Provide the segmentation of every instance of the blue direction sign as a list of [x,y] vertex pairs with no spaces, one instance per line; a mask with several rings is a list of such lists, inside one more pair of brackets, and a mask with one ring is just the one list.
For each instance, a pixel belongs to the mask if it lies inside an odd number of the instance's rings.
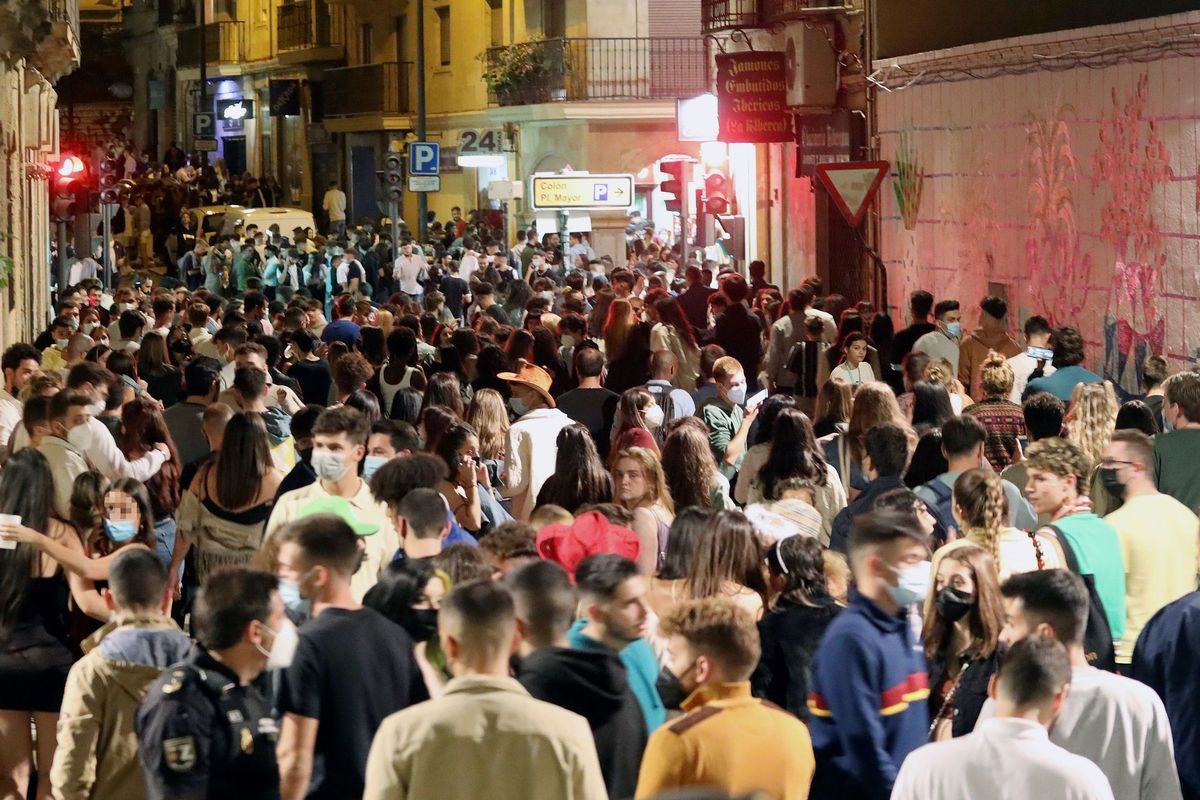
[[440,162],[440,144],[431,142],[416,142],[408,144],[408,174],[414,176],[439,176]]

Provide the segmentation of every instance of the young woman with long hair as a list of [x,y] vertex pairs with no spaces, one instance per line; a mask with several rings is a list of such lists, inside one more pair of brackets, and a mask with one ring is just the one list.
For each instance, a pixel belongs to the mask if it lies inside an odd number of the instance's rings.
[[988,685],[999,664],[998,645],[1005,618],[995,561],[986,549],[971,543],[954,543],[960,546],[944,549],[934,560],[935,582],[925,604],[922,636],[929,673],[930,740],[942,740],[963,735],[973,730],[988,693]]
[[944,423],[955,416],[949,393],[942,383],[921,379],[912,385],[912,403],[909,416],[913,428],[918,435],[932,429],[940,429]]
[[587,428],[579,423],[573,423],[560,430],[556,440],[557,449],[554,474],[550,475],[539,490],[536,505],[541,506],[549,504],[558,505],[574,515],[583,506],[613,502],[613,482],[600,457]]
[[712,518],[698,541],[689,575],[684,579],[681,590],[689,600],[723,595],[750,612],[756,619],[762,615],[767,593],[762,567],[761,549],[753,525],[740,511],[719,511]]
[[438,439],[433,452],[442,459],[447,470],[438,488],[458,523],[473,534],[479,532],[484,524],[480,493],[480,483],[488,482],[489,476],[479,457],[479,441],[475,430],[464,422],[456,421],[451,423]]
[[479,438],[480,457],[491,473],[492,485],[499,486],[507,448],[507,435],[510,425],[505,398],[498,391],[491,389],[480,389],[474,395],[467,414],[467,421],[476,431]]
[[694,417],[686,417],[668,424],[662,455],[662,465],[668,489],[677,510],[689,507],[696,507],[706,510],[720,510],[732,507],[732,502],[729,497],[729,482],[718,469],[709,444],[708,431],[704,423]]
[[198,580],[202,584],[209,573],[220,566],[244,566],[250,563],[258,551],[282,476],[273,464],[265,424],[256,412],[241,412],[233,415],[228,422],[213,461],[199,469],[181,500],[177,511],[178,535],[170,567],[173,584],[177,586],[179,571],[192,544],[197,545],[194,561]]
[[666,549],[656,576],[650,579],[650,585],[646,597],[648,603],[657,616],[662,617],[683,599],[680,595],[680,587],[690,571],[697,545],[712,516],[711,512],[695,507],[683,508],[675,517],[668,532]]
[[772,598],[770,609],[759,624],[762,652],[758,666],[751,679],[754,695],[767,699],[801,719],[807,719],[808,674],[819,643],[826,629],[841,609],[828,590],[822,544],[808,536],[793,536],[774,543],[765,553],[769,587]]
[[813,486],[813,505],[822,518],[822,539],[828,543],[833,519],[847,504],[846,493],[836,471],[826,461],[824,455],[817,445],[810,422],[797,408],[785,407],[777,413],[765,432],[768,440],[750,450],[739,474],[735,499],[744,505],[779,500],[778,486],[785,480],[798,478]]
[[[642,553],[639,557],[639,563],[650,568],[651,575],[665,556],[670,527],[674,519],[674,507],[657,452],[642,447],[633,447],[617,451],[612,460],[612,478],[616,503],[634,513],[632,528],[643,543]],[[646,545],[652,545],[653,563],[648,556]]]
[[137,374],[147,383],[147,391],[152,397],[161,402],[164,408],[172,406],[182,398],[182,386],[179,371],[171,361],[166,339],[163,335],[151,331],[144,335],[136,355]]
[[45,457],[34,448],[25,448],[12,457],[0,475],[0,513],[18,518],[20,522],[0,522],[0,535],[14,546],[0,550],[0,773],[8,797],[21,798],[36,769],[40,797],[50,797],[50,769],[56,745],[55,732],[68,673],[74,659],[67,637],[66,583],[77,606],[97,619],[106,619],[109,613],[105,603],[85,579],[71,572],[66,573],[55,559],[40,551],[35,539],[47,539],[84,558],[82,542],[68,524],[53,517],[54,495],[52,472]]
[[963,473],[956,479],[953,490],[954,515],[959,526],[960,538],[983,547],[992,555],[1001,583],[1013,574],[1063,566],[1064,561],[1059,544],[1053,537],[1036,532],[1027,533],[1007,525],[1009,507],[1000,476],[992,470],[972,469]]
[[402,559],[391,562],[379,577],[379,581],[364,596],[363,605],[378,612],[404,629],[414,641],[414,654],[431,697],[440,697],[445,684],[450,678],[446,657],[441,649],[437,633],[437,618],[441,603],[451,587],[451,579],[446,573],[434,566],[431,559]]
[[623,392],[618,402],[613,422],[609,446],[610,457],[609,464],[614,464],[615,454],[620,450],[632,447],[639,447],[651,450],[657,454],[659,449],[652,431],[660,429],[664,421],[662,411],[658,407],[653,396],[643,388],[635,387]]
[[673,383],[678,388],[691,392],[695,390],[699,373],[700,350],[691,326],[675,298],[667,294],[663,294],[646,307],[648,314],[652,313],[656,320],[650,332],[650,351],[668,350],[676,356],[678,367]]
[[849,421],[852,404],[852,393],[850,385],[834,381],[826,381],[820,389],[817,397],[814,420],[814,435],[820,440],[844,431]]
[[865,432],[878,423],[885,422],[895,423],[910,434],[910,450],[915,444],[915,436],[901,413],[890,387],[879,381],[860,386],[854,396],[847,431],[837,435],[825,445],[825,455],[827,462],[834,466],[847,492],[847,497],[851,502],[866,487],[868,480],[862,466],[865,455]]
[[1114,432],[1119,405],[1112,384],[1107,382],[1094,384],[1076,384],[1072,394],[1072,400],[1064,420],[1065,438],[1077,446],[1088,459],[1092,473],[1082,482],[1088,484],[1093,513],[1101,516],[1119,508],[1122,502],[1105,489],[1099,477],[1098,466]]
[[160,443],[168,448],[168,457],[158,472],[143,484],[150,500],[153,513],[152,522],[155,533],[157,555],[166,567],[170,564],[177,537],[177,524],[174,516],[182,496],[180,481],[182,466],[175,444],[157,403],[143,396],[130,401],[122,408],[122,427],[121,448],[127,458],[132,461],[142,457]]
[[515,371],[518,367],[518,360],[523,359],[530,361],[533,355],[534,336],[530,331],[522,329],[516,329],[511,334],[505,344],[505,353],[508,371]]
[[552,377],[551,395],[556,397],[569,388],[570,378],[566,367],[558,351],[558,342],[554,334],[549,329],[542,326],[538,326],[532,330],[533,342],[531,351],[532,355],[532,362],[546,371]]
[[438,372],[430,377],[423,396],[422,412],[434,405],[443,406],[452,412],[457,419],[463,419],[465,411],[465,405],[459,378],[452,372]]
[[629,300],[616,298],[610,306],[603,333],[608,370],[606,388],[619,394],[632,387],[644,385],[649,380],[650,330],[647,324],[639,321]]

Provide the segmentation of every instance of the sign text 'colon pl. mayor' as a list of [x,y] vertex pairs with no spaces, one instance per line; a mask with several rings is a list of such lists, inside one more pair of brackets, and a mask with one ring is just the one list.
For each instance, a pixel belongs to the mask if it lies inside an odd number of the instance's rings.
[[786,105],[787,93],[786,58],[783,52],[746,52],[720,54],[715,57],[716,64],[719,131],[719,140],[728,143],[757,143],[790,141],[792,137],[791,125]]

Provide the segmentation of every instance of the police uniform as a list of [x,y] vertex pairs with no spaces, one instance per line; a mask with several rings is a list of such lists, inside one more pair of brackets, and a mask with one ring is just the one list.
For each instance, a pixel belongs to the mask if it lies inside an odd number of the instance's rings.
[[146,781],[148,800],[201,800],[205,798],[249,800],[279,800],[280,782],[276,756],[278,726],[262,693],[253,685],[243,686],[234,672],[197,646],[184,661],[164,671],[149,689],[134,719],[140,758]]

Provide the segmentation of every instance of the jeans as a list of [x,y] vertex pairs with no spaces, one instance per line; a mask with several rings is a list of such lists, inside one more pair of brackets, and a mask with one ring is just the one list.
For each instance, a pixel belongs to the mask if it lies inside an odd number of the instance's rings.
[[155,522],[156,553],[165,568],[169,568],[176,542],[177,525],[173,516],[167,516]]

